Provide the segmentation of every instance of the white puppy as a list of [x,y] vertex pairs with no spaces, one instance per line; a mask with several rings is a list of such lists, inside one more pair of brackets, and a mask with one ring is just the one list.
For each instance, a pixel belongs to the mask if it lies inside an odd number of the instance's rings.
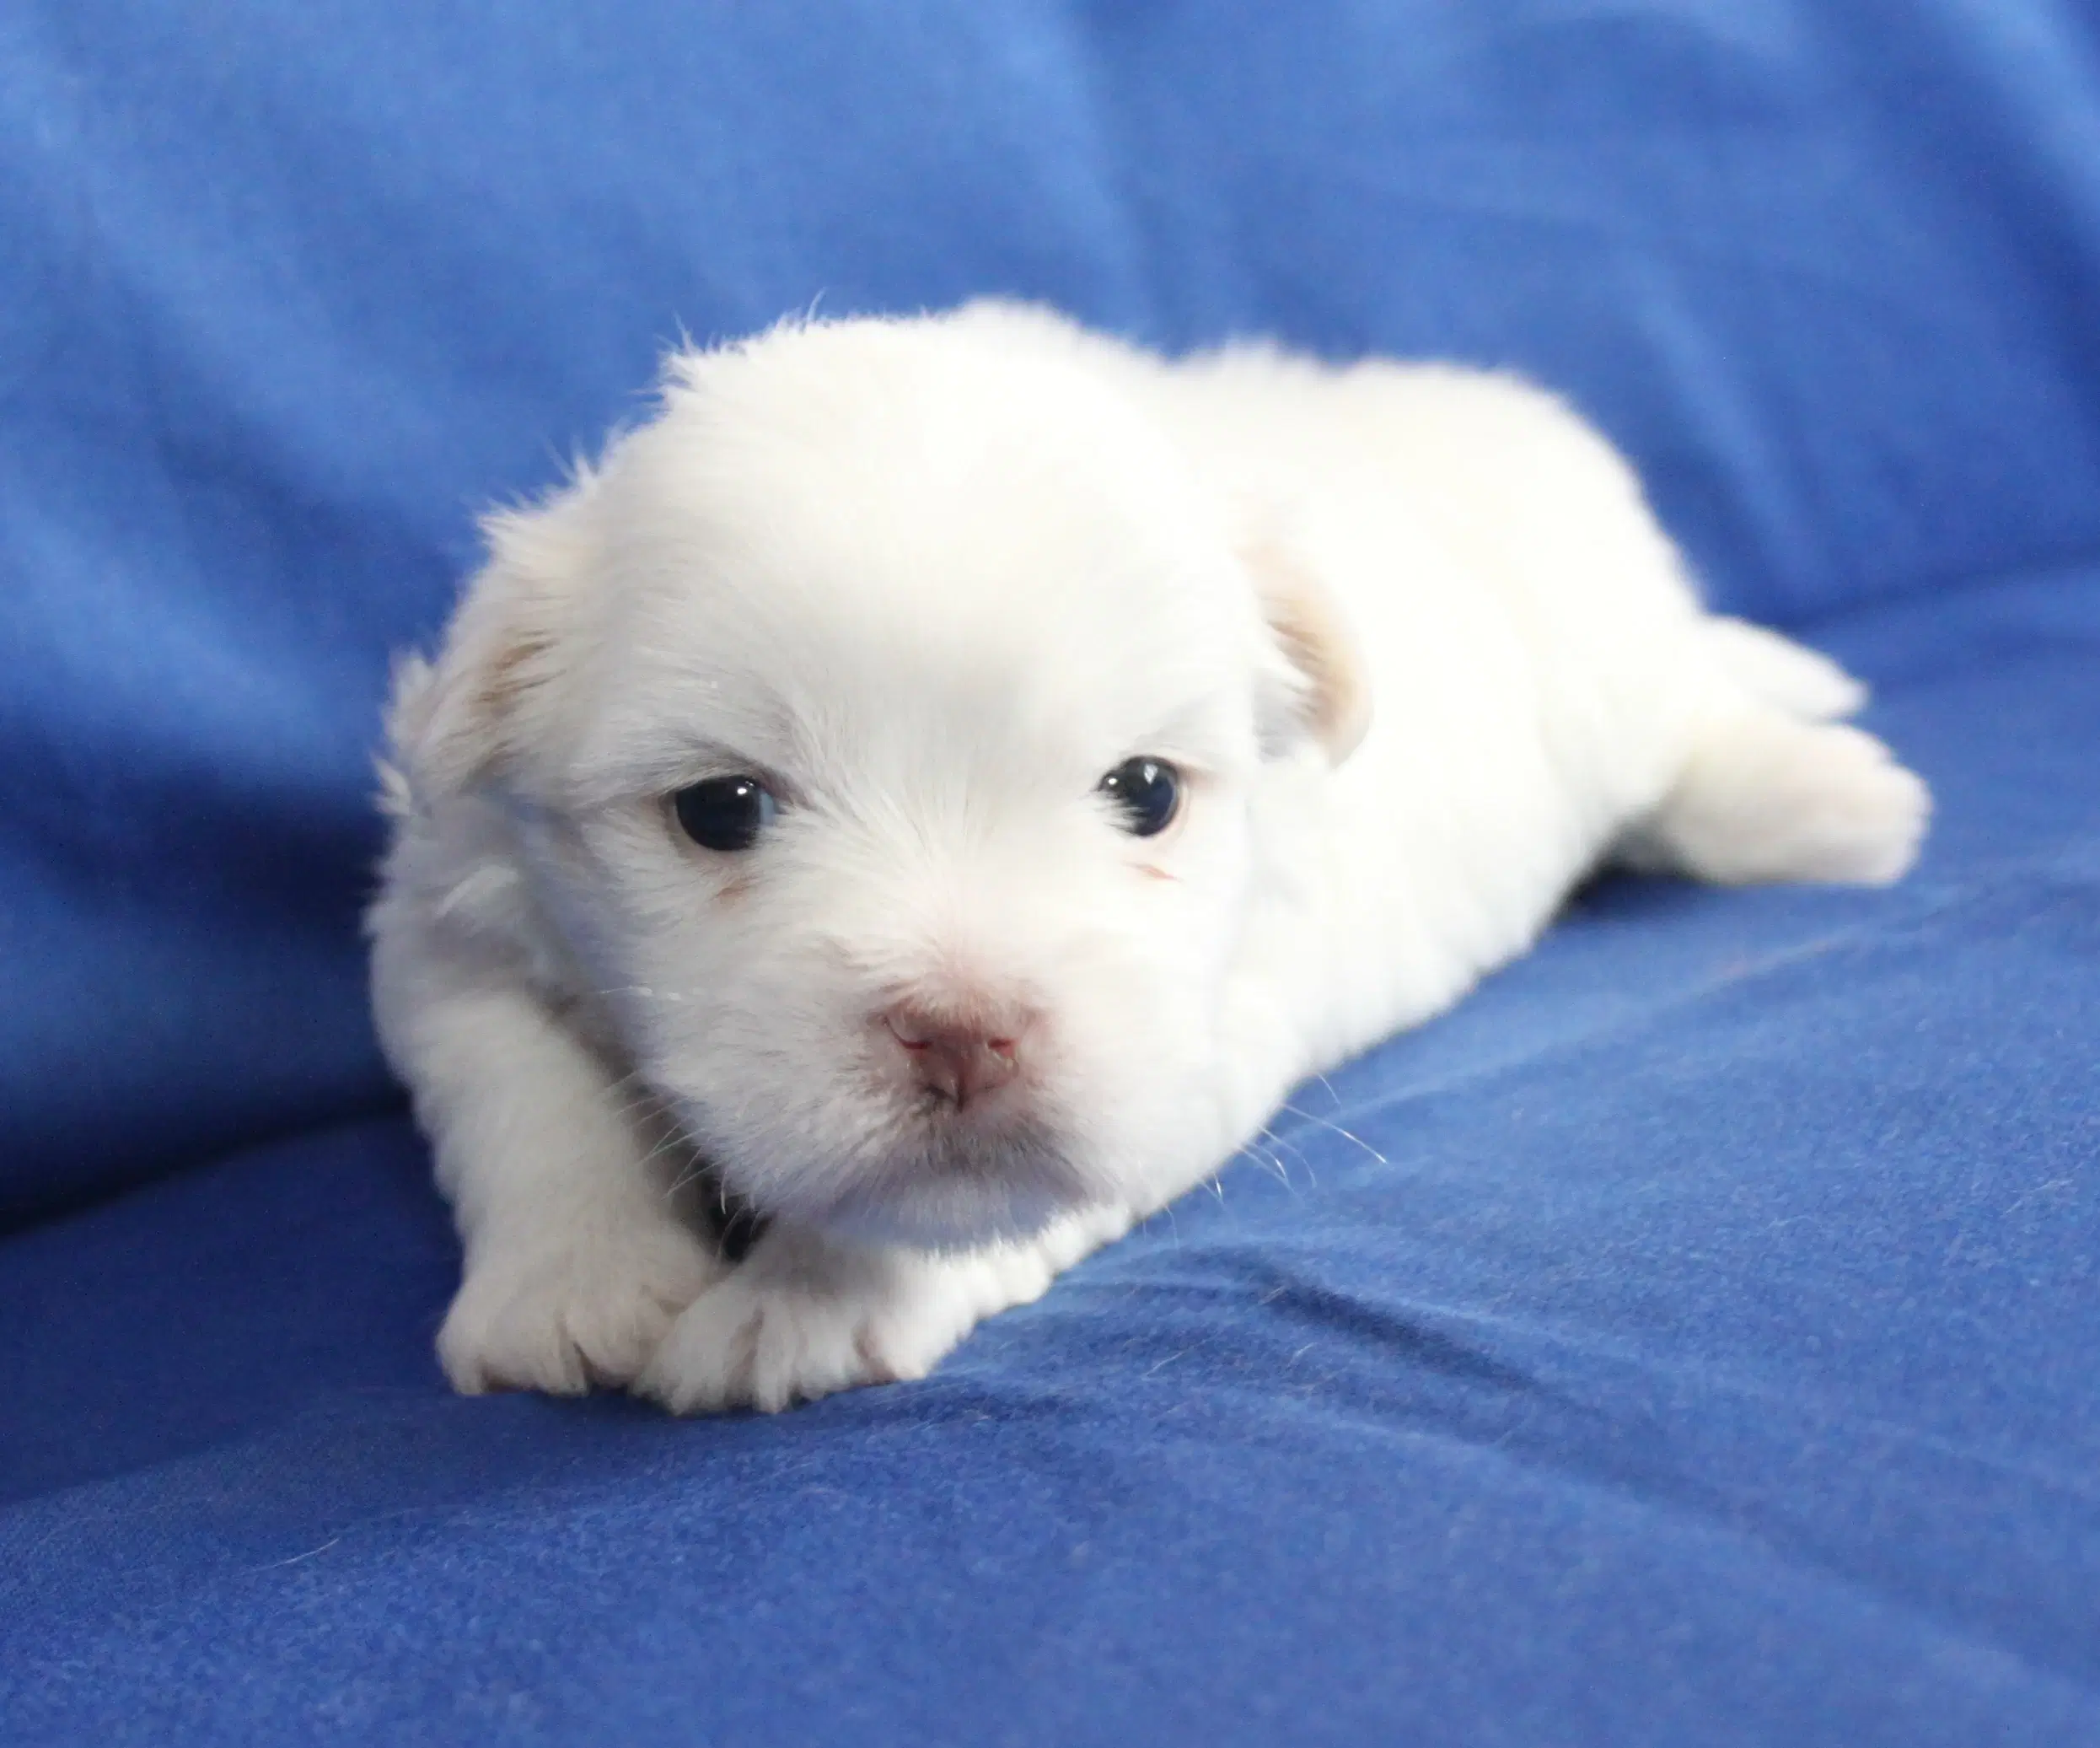
[[[1704,614],[1628,468],[1553,399],[1507,377],[1374,362],[1339,370],[1253,347],[1168,364],[1028,309],[980,304],[943,317],[786,325],[745,343],[672,358],[658,413],[545,503],[491,519],[491,551],[433,664],[406,664],[392,709],[394,842],[371,922],[380,1032],[414,1095],[465,1243],[465,1275],[438,1344],[459,1389],[631,1385],[679,1412],[789,1401],[926,1372],[982,1316],[1040,1294],[1058,1270],[1222,1168],[1301,1078],[1437,1010],[1530,941],[1583,873],[1611,857],[1721,880],[1893,880],[1911,863],[1929,809],[1925,788],[1842,717],[1862,694],[1834,665],[1774,634]],[[691,1190],[738,1212],[733,1264],[706,1233]]]

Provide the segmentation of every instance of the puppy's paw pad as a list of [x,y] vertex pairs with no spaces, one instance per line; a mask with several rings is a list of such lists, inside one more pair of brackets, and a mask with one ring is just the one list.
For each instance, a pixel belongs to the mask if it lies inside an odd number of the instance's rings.
[[438,1356],[451,1382],[464,1394],[515,1388],[575,1396],[597,1385],[626,1385],[637,1374],[677,1315],[704,1292],[721,1267],[684,1229],[666,1224],[525,1252],[488,1256],[470,1268],[438,1337]]
[[636,1381],[636,1389],[679,1415],[750,1406],[769,1412],[860,1385],[915,1380],[927,1374],[975,1321],[976,1309],[964,1295],[936,1290],[868,1296],[798,1290],[736,1275],[704,1294],[679,1317]]

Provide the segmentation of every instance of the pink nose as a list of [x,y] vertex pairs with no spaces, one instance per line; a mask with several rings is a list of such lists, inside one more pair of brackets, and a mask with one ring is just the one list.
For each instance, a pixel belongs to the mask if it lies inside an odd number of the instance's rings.
[[905,1054],[917,1083],[961,1108],[985,1097],[1012,1080],[1019,1072],[1021,1041],[1028,1025],[1024,1016],[1005,1018],[991,1025],[964,1023],[905,1003],[893,1007],[882,1016],[884,1025]]

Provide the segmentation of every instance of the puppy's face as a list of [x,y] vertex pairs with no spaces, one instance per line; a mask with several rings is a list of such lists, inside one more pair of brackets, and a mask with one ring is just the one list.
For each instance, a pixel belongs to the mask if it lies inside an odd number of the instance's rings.
[[1147,1197],[1217,1104],[1220,1034],[1252,875],[1249,804],[1267,757],[1295,756],[1314,689],[1292,663],[1221,514],[1142,418],[1081,369],[1010,355],[933,321],[784,330],[738,351],[680,361],[661,417],[617,445],[603,470],[541,510],[508,519],[441,666],[432,761],[498,788],[519,819],[532,884],[643,1080],[667,1102],[731,1187],[762,1210],[874,1235],[937,1245],[1030,1229],[1077,1204]]

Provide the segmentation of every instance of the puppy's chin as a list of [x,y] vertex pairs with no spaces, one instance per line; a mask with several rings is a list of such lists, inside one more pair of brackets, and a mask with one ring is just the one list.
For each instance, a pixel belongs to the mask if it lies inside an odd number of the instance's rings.
[[829,1171],[780,1172],[738,1159],[736,1149],[716,1150],[712,1162],[724,1183],[763,1213],[790,1218],[849,1240],[931,1250],[953,1250],[1033,1236],[1061,1217],[1104,1200],[1103,1189],[1074,1158],[1071,1144],[1049,1122],[1024,1116],[991,1124],[965,1120],[914,1123],[907,1133]]
[[885,1159],[877,1170],[857,1179],[832,1205],[822,1223],[842,1235],[934,1249],[964,1247],[997,1240],[1029,1238],[1058,1218],[1097,1200],[1098,1192],[1061,1143],[1043,1126],[1007,1124],[994,1135],[957,1127],[925,1138],[917,1146]]

